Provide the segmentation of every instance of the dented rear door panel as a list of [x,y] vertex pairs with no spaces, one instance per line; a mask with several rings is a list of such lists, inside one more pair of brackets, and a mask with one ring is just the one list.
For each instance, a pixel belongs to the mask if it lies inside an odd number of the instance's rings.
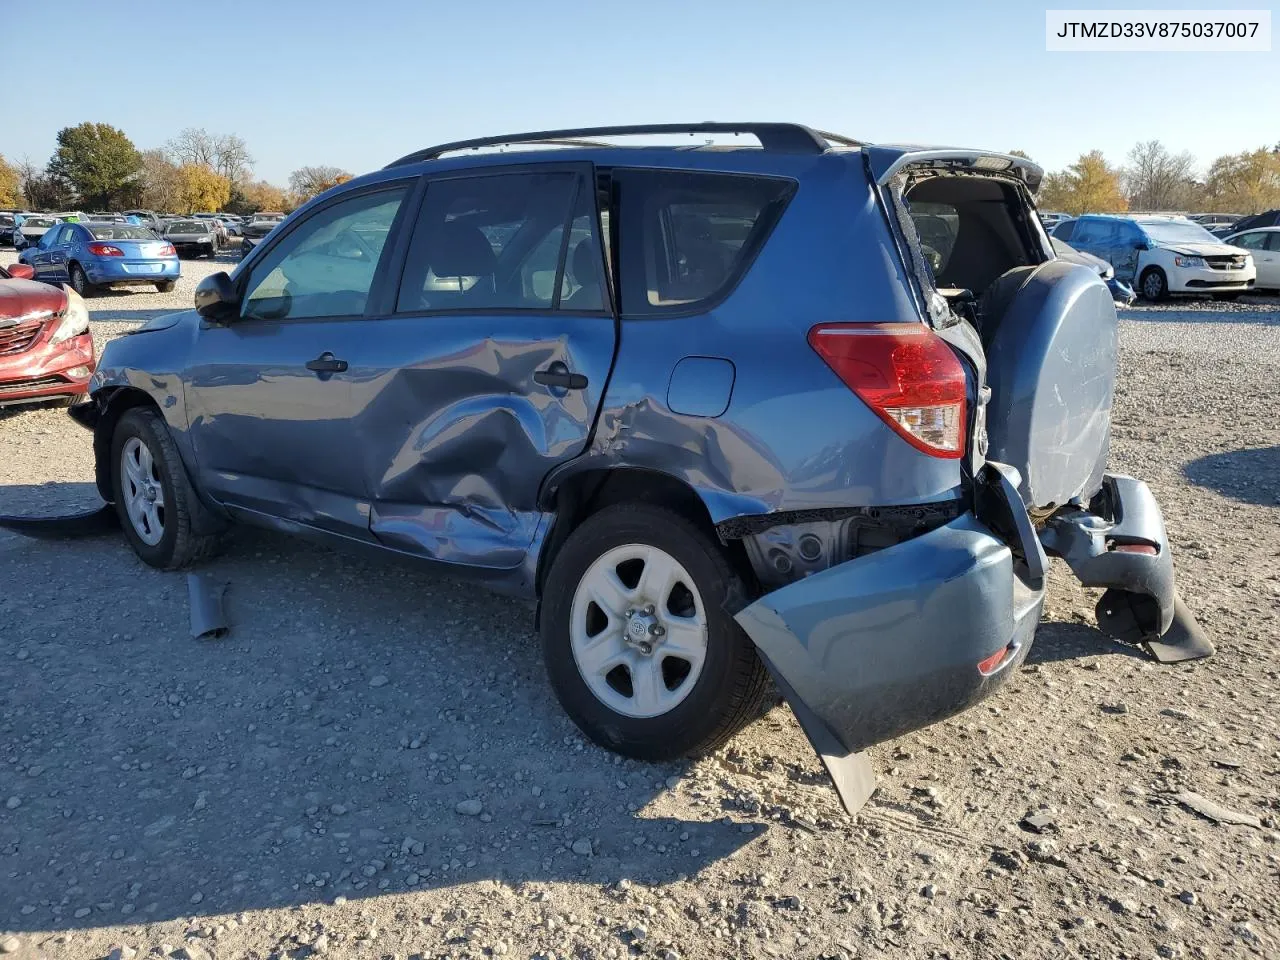
[[[441,561],[507,569],[522,564],[542,520],[536,499],[545,474],[585,450],[608,378],[614,350],[615,329],[612,317],[548,313],[401,317],[378,320],[350,372],[357,432],[362,438],[359,456],[371,499],[370,530],[385,545]],[[573,390],[536,383],[534,375],[557,364],[586,378],[586,388]]]

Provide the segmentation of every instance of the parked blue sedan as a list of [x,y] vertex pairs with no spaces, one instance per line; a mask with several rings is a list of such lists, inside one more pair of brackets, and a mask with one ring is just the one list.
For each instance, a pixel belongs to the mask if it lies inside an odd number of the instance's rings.
[[24,251],[20,259],[34,267],[35,279],[53,283],[68,283],[82,296],[89,296],[102,288],[153,282],[159,292],[171,292],[180,276],[180,263],[173,244],[159,238],[149,228],[122,223],[87,222],[58,224],[47,232],[37,247]]

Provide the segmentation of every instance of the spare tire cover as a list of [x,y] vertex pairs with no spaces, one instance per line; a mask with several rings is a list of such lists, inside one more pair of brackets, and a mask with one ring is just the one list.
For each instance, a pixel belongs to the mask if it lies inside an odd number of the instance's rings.
[[1099,490],[1108,455],[1117,355],[1117,318],[1111,294],[1094,270],[1060,260],[1047,261],[1029,273],[992,329],[983,329],[988,361],[988,383],[992,391],[987,420],[990,459],[1017,466],[1023,477],[1019,491],[1028,507],[1059,506],[1075,498],[1087,499]]

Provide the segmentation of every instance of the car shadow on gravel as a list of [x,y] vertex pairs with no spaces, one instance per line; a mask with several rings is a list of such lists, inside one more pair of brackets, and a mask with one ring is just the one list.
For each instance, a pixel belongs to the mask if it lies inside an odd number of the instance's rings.
[[1037,629],[1034,642],[1025,662],[1026,665],[1040,664],[1080,659],[1108,654],[1130,657],[1145,658],[1145,654],[1138,648],[1113,640],[1095,626],[1079,623],[1042,622]]
[[1248,448],[1207,455],[1185,464],[1183,473],[1192,483],[1215,491],[1229,498],[1246,503],[1270,506],[1280,505],[1280,445],[1262,448]]
[[[444,887],[475,881],[613,883],[623,878],[655,884],[694,874],[757,838],[767,826],[722,823],[719,809],[690,792],[680,802],[706,811],[706,821],[664,815],[666,796],[681,787],[682,765],[627,762],[583,740],[556,702],[545,680],[529,607],[416,567],[379,565],[271,534],[241,529],[201,572],[227,583],[231,635],[219,641],[190,639],[185,577],[142,566],[119,536],[40,543],[0,531],[0,753],[0,930],[28,931],[142,923]],[[76,502],[91,484],[65,484],[40,487],[40,502]],[[0,486],[0,513],[31,499],[27,490]]]

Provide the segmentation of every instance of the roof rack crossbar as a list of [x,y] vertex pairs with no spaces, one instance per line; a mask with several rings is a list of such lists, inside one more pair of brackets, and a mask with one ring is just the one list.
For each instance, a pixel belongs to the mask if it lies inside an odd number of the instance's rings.
[[438,158],[446,153],[517,144],[554,144],[580,146],[609,146],[589,138],[636,135],[707,134],[749,134],[756,137],[766,152],[820,154],[826,151],[831,143],[847,146],[859,146],[859,142],[842,136],[816,131],[802,124],[770,122],[742,123],[704,122],[691,124],[643,124],[578,128],[511,134],[441,144],[410,153],[387,166],[394,167]]

